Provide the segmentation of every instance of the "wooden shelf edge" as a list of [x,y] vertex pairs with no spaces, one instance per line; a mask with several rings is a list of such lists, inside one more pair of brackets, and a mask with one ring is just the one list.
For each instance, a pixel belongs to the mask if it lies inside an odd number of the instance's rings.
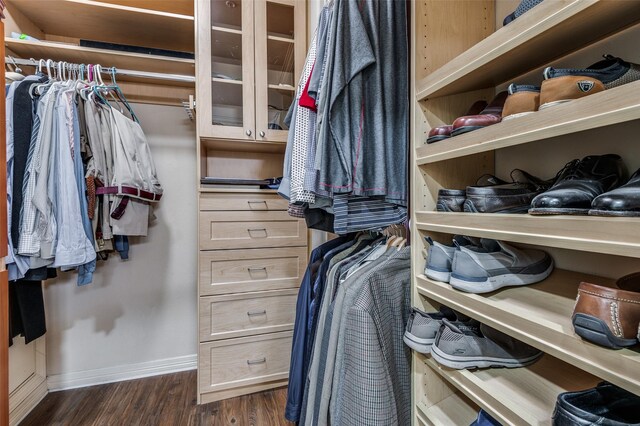
[[500,123],[489,127],[464,134],[433,144],[422,146],[416,149],[415,159],[418,166],[479,153],[547,139],[555,137],[640,119],[640,82],[634,82],[580,99]]
[[[494,33],[416,83],[416,100],[421,101],[433,97],[443,96],[496,85],[536,68],[625,28],[640,19],[640,15],[630,5],[623,2],[608,2],[600,0],[556,0],[554,1],[541,3],[508,25],[501,28]],[[568,28],[572,29],[575,37],[568,39],[565,35]],[[526,58],[516,52],[520,50],[531,52]],[[505,58],[512,55],[516,60],[507,62]]]
[[215,188],[207,187],[200,185],[199,190],[200,193],[255,193],[276,194],[278,190],[270,189],[259,189],[237,188]]
[[242,33],[243,33],[241,29],[228,28],[226,27],[213,25],[212,27],[212,31],[226,32],[227,33],[242,35]]
[[286,142],[272,142],[249,140],[227,140],[205,137],[201,136],[200,138],[202,145],[210,149],[225,151],[236,151],[262,153],[284,153],[286,149]]
[[[550,324],[547,319],[524,314],[516,314],[514,309],[506,303],[490,299],[486,296],[466,293],[455,290],[447,284],[433,281],[421,274],[415,277],[417,292],[424,297],[429,298],[461,312],[487,325],[510,335],[552,356],[589,373],[607,380],[636,394],[640,394],[640,373],[633,377],[630,372],[639,372],[640,358],[637,352],[627,349],[616,351],[586,342],[572,332],[564,332],[562,324]],[[535,296],[535,287],[525,286],[516,288],[504,289],[496,294],[508,291],[519,292],[519,299],[530,299]],[[564,280],[573,277],[578,281],[595,279],[593,277],[570,271],[555,270],[554,274]],[[571,312],[566,312],[566,321],[570,324]],[[608,283],[612,280],[602,279],[595,282]],[[548,283],[558,283],[557,279]]]
[[291,44],[295,43],[295,40],[293,39],[288,38],[279,36],[269,35],[267,36],[267,40],[269,40],[276,41],[286,43],[291,43]]
[[220,78],[212,77],[212,82],[223,83],[228,84],[232,84],[241,85],[244,83],[240,80],[236,80]]
[[640,238],[629,230],[640,229],[640,218],[560,215],[554,216],[536,216],[524,214],[458,213],[445,212],[416,212],[415,216],[418,230],[483,237],[514,242],[589,252],[640,258]]

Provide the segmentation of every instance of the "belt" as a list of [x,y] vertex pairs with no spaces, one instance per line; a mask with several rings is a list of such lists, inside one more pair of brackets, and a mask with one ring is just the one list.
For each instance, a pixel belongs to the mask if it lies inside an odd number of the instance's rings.
[[112,195],[125,195],[136,198],[152,202],[156,202],[160,200],[162,196],[162,193],[155,193],[143,190],[133,187],[119,185],[119,186],[102,187],[96,188],[96,195],[103,195],[107,194]]

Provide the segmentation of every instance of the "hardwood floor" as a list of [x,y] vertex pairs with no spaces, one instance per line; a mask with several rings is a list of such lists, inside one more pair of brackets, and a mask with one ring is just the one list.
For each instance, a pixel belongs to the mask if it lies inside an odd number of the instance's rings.
[[284,420],[284,409],[286,401],[286,387],[200,406],[196,405],[196,371],[189,371],[167,375],[65,391],[50,393],[19,426],[70,425],[75,426],[132,425],[193,426],[197,425],[264,426],[275,426],[294,425]]

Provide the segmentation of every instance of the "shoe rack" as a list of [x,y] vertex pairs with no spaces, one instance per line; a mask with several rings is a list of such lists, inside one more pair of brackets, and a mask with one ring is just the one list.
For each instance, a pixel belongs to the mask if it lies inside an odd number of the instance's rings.
[[[640,353],[638,347],[615,351],[586,342],[574,333],[571,317],[580,281],[608,284],[625,274],[616,272],[614,264],[640,270],[640,219],[579,216],[541,216],[456,213],[435,213],[437,193],[440,188],[463,189],[485,173],[497,174],[505,168],[504,159],[517,158],[520,163],[510,168],[532,165],[533,169],[547,162],[563,163],[582,156],[577,138],[594,138],[636,126],[640,117],[640,81],[429,145],[424,144],[430,128],[450,123],[478,99],[490,100],[497,92],[531,72],[541,76],[542,69],[627,31],[640,23],[639,1],[592,0],[546,0],[503,28],[501,19],[516,8],[518,0],[413,0],[412,5],[412,78],[414,98],[412,105],[412,241],[413,305],[431,311],[444,304],[546,352],[540,361],[524,369],[451,370],[440,366],[428,356],[413,352],[414,425],[447,425],[470,424],[481,407],[505,425],[549,425],[558,393],[589,388],[604,379],[640,395]],[[425,235],[449,245],[454,234],[497,239],[532,246],[572,259],[572,263],[562,260],[549,278],[535,285],[509,288],[480,296],[453,290],[450,285],[429,280],[424,274]],[[637,137],[626,144],[605,139],[599,148],[612,143],[638,159]],[[590,63],[579,63],[577,69]]]

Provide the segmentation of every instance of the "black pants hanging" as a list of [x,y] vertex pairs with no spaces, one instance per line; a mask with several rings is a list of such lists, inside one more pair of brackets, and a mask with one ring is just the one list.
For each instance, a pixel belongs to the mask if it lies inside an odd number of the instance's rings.
[[9,282],[9,309],[10,313],[9,324],[10,331],[9,340],[9,345],[12,346],[12,339],[20,335],[24,336],[26,344],[44,335],[46,331],[46,327],[43,294],[42,285],[41,281],[18,280]]

